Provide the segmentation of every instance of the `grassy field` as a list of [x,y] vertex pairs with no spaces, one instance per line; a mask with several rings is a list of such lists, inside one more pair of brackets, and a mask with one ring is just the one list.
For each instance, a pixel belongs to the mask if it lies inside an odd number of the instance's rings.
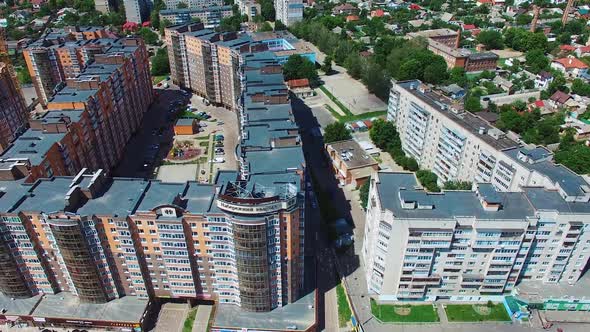
[[350,320],[352,313],[347,300],[344,288],[341,283],[336,288],[337,294],[339,324],[340,327],[345,327],[348,321]]
[[[449,321],[454,322],[468,322],[491,321],[509,321],[511,320],[502,303],[497,304],[489,304],[473,305],[469,304],[459,305],[446,305],[445,310]],[[477,311],[489,311],[485,315]],[[476,306],[479,306],[480,310],[476,311]]]
[[[425,305],[379,305],[371,298],[371,310],[373,315],[382,322],[397,322],[401,323],[412,322],[438,322],[439,318],[435,309],[431,304]],[[407,312],[409,308],[409,313]]]
[[191,332],[197,311],[197,307],[195,307],[190,310],[184,323],[182,332]]
[[168,75],[161,75],[159,76],[152,76],[152,80],[153,84],[156,84],[166,79]]

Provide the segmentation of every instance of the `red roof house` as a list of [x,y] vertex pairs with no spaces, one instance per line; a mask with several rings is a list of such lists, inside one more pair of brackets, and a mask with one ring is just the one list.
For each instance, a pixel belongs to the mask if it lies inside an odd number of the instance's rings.
[[379,9],[371,11],[371,17],[383,17],[385,13],[383,9]]

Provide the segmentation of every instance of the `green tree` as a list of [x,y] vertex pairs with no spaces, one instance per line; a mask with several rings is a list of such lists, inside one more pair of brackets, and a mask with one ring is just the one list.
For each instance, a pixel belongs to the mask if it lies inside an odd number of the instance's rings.
[[477,37],[477,41],[482,44],[484,44],[487,49],[502,49],[504,46],[502,35],[499,31],[491,30],[484,30],[479,33]]
[[17,77],[20,84],[25,84],[23,85],[31,84],[32,82],[32,80],[28,70],[26,67],[21,67],[16,70],[17,74]]
[[524,14],[516,17],[516,24],[519,25],[527,25],[531,23],[533,18],[533,17],[529,15]]
[[369,132],[370,137],[373,143],[379,148],[384,149],[397,140],[400,140],[396,129],[393,123],[386,121],[382,119],[378,119],[373,122],[373,125]]
[[438,176],[431,171],[427,170],[420,170],[416,172],[416,176],[420,182],[423,187],[428,191],[433,192],[437,192],[441,191],[437,184]]
[[257,31],[262,32],[266,32],[273,31],[273,29],[269,22],[263,22],[259,27]]
[[189,7],[188,4],[189,3],[183,2],[179,2],[177,5],[177,9],[187,9]]
[[166,48],[159,48],[156,53],[151,59],[152,68],[151,69],[151,75],[156,76],[165,75],[170,73],[170,68],[168,54]]
[[[386,73],[381,66],[374,62],[373,60],[369,59],[366,63],[364,71],[362,75],[362,82],[366,85],[369,92],[374,94],[383,100],[387,99],[389,94],[390,86],[389,87],[390,80]],[[445,67],[445,73],[446,71],[446,65]]]
[[327,55],[324,60],[324,62],[321,68],[326,74],[328,74],[332,72],[332,64],[333,60],[332,56],[328,55]]
[[352,77],[356,79],[358,79],[362,76],[364,68],[361,57],[356,53],[350,53],[344,62],[344,66],[347,70],[348,74]]
[[261,13],[265,20],[268,21],[274,21],[276,15],[274,5],[274,1],[272,0],[261,0],[257,2],[259,2],[261,6]]
[[294,54],[289,57],[283,66],[283,74],[286,80],[306,78],[308,79],[311,85],[316,86],[319,84],[319,79],[315,65],[308,59],[297,54]]
[[466,181],[447,181],[446,183],[445,181],[443,188],[447,190],[471,190],[472,186],[472,182]]
[[558,151],[555,154],[555,158],[556,162],[564,165],[572,170],[577,173],[582,174],[590,174],[590,148],[582,143],[575,143],[568,147],[567,149]]
[[146,27],[143,27],[138,30],[137,34],[142,37],[145,42],[150,45],[159,45],[160,43],[158,35],[150,29]]
[[362,208],[366,210],[368,203],[370,184],[371,179],[369,176],[369,179],[360,187],[359,192],[360,199]]
[[161,21],[159,25],[160,33],[161,36],[164,36],[165,30],[165,28],[172,25],[172,22],[170,20],[166,19],[165,19]]
[[480,98],[475,96],[468,96],[465,101],[464,106],[467,111],[472,112],[472,113],[481,111],[482,107],[481,108]]
[[343,123],[339,122],[333,122],[325,127],[324,136],[324,142],[327,143],[351,139],[352,137],[350,133]]
[[280,20],[276,20],[275,23],[275,31],[278,31],[287,30],[287,26]]
[[438,57],[433,57],[433,62],[426,66],[424,70],[423,79],[426,83],[439,84],[448,78],[447,64],[442,57],[436,56]]
[[590,96],[590,84],[584,82],[583,80],[576,78],[573,82],[571,88],[572,93],[574,93],[583,96]]
[[548,69],[549,65],[549,61],[542,50],[537,49],[526,52],[526,64],[529,68],[530,71],[536,74],[543,70]]
[[464,88],[467,84],[467,78],[465,69],[461,67],[456,67],[452,69],[451,69],[449,73],[449,79],[451,83],[454,83]]

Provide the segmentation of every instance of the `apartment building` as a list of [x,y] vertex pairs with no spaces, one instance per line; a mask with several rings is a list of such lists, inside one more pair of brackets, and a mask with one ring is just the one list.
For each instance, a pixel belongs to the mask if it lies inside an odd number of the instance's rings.
[[11,180],[24,178],[25,182],[32,183],[39,178],[63,175],[73,175],[86,167],[93,169],[111,169],[121,158],[127,142],[140,125],[144,113],[148,108],[153,97],[147,50],[141,39],[131,38],[100,40],[94,43],[109,47],[103,53],[94,55],[94,61],[86,66],[76,77],[67,79],[65,87],[55,93],[48,101],[46,106],[48,111],[31,119],[31,127],[15,140],[0,156],[0,179]]
[[288,27],[294,24],[303,20],[303,10],[304,6],[302,0],[275,0],[276,20],[279,20]]
[[[243,53],[239,70],[242,81],[239,92],[240,143],[237,151],[240,169],[218,172],[213,184],[173,183],[126,178],[107,178],[102,170],[90,172],[83,168],[73,176],[42,177],[31,183],[19,181],[0,181],[0,230],[3,234],[0,249],[1,273],[17,266],[15,274],[0,273],[0,291],[26,300],[42,294],[41,304],[55,293],[77,303],[119,303],[127,298],[146,299],[156,297],[216,300],[222,305],[238,306],[246,312],[266,312],[299,300],[304,282],[305,186],[308,182],[301,142],[291,108],[288,90],[283,81],[282,70],[273,52]],[[31,126],[62,130],[75,121],[57,119],[80,117],[86,110],[60,110],[34,120]]]
[[170,21],[172,25],[183,24],[187,24],[191,23],[193,19],[198,19],[208,28],[213,28],[219,25],[222,18],[233,16],[232,6],[211,6],[213,7],[186,9],[174,9],[160,10],[160,21],[166,20]]
[[459,33],[449,29],[434,29],[408,33],[408,37],[413,39],[418,38],[425,38],[428,42],[428,49],[434,53],[443,57],[449,68],[464,68],[466,72],[480,72],[486,70],[495,70],[499,58],[496,54],[489,52],[484,52],[474,53],[467,49],[459,48],[460,37]]
[[238,5],[240,10],[241,15],[247,15],[248,17],[248,21],[253,21],[254,17],[261,15],[261,5],[255,1],[251,0],[248,0],[244,1],[238,1]]
[[403,149],[407,155],[417,160],[421,168],[431,169],[439,177],[439,184],[455,180],[490,183],[499,191],[519,191],[522,187],[537,186],[558,190],[567,201],[586,201],[590,195],[590,186],[582,177],[565,167],[553,162],[553,154],[544,147],[523,146],[475,114],[463,111],[463,105],[446,97],[441,93],[417,80],[392,82],[388,108],[388,120],[394,122],[399,133]]
[[128,22],[132,22],[140,24],[145,21],[149,21],[150,11],[150,1],[146,0],[124,0],[123,3],[125,8],[126,20]]
[[429,193],[420,188],[414,174],[379,172],[372,181],[369,196],[363,250],[369,292],[381,300],[422,300],[449,299],[453,301],[478,301],[497,300],[514,290],[515,285],[535,285],[538,289],[546,285],[561,285],[562,294],[579,280],[589,259],[590,234],[584,231],[590,225],[590,202],[586,201],[573,201],[565,199],[558,191],[539,187],[523,187],[521,192],[499,192],[489,183],[476,183],[472,190]]
[[93,61],[94,55],[102,53],[109,48],[108,41],[102,41],[98,39],[109,38],[110,34],[103,27],[67,27],[60,29],[50,29],[39,39],[32,43],[22,51],[38,97],[41,104],[45,106],[55,91],[60,89],[67,79],[76,77],[86,65]]
[[164,0],[167,9],[170,10],[179,9],[177,4],[183,3],[187,4],[189,9],[197,9],[210,7],[215,6],[221,6],[224,4],[223,0]]
[[25,101],[17,81],[12,75],[9,64],[0,62],[0,151],[5,150],[10,143],[21,133],[26,129],[28,121],[28,112]]
[[183,25],[166,28],[166,41],[170,62],[172,81],[181,87],[189,89],[198,95],[208,99],[211,103],[231,109],[237,109],[241,91],[240,75],[238,69],[240,65],[240,55],[251,50],[251,38],[246,35],[240,35],[234,32],[220,33],[210,29],[205,29],[203,23]]
[[94,0],[95,8],[98,11],[104,14],[108,14],[111,10],[113,3],[112,1],[108,0]]

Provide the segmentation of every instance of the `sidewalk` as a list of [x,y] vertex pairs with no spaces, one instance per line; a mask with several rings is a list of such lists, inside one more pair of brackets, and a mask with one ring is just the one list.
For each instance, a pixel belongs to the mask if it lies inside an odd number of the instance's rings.
[[192,332],[207,332],[208,325],[213,306],[209,305],[199,305],[197,309],[197,311],[193,325],[192,330]]

